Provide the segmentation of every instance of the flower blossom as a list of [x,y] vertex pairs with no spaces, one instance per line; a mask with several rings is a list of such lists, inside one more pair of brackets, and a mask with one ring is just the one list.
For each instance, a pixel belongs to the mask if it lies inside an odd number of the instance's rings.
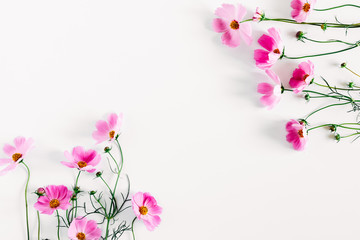
[[26,155],[27,153],[33,146],[34,141],[31,138],[27,139],[23,138],[25,137],[18,137],[14,139],[14,146],[7,144],[4,145],[3,150],[6,155],[8,155],[8,158],[1,158],[0,161],[0,166],[7,165],[5,168],[0,171],[0,176],[4,175],[8,172],[16,168],[16,167]]
[[271,70],[265,70],[266,73],[270,78],[273,82],[272,84],[265,82],[259,83],[257,88],[257,92],[264,95],[265,96],[262,96],[260,100],[263,105],[268,107],[268,109],[271,109],[280,101],[282,92],[281,86],[281,82],[278,76]]
[[267,50],[260,49],[256,49],[254,52],[254,58],[256,62],[256,66],[260,68],[261,69],[268,69],[273,66],[274,63],[282,56],[283,52],[283,45],[279,30],[278,30],[274,28],[269,28],[268,31],[269,35],[264,34],[258,39],[258,43],[264,48]]
[[304,150],[308,140],[308,136],[305,128],[305,124],[302,122],[297,121],[293,119],[286,124],[286,130],[288,133],[286,137],[286,140],[290,143],[292,143],[294,149],[300,151]]
[[68,231],[68,237],[72,240],[99,240],[101,237],[101,230],[98,226],[95,220],[88,220],[84,217],[78,217],[73,220],[70,225]]
[[101,120],[99,120],[96,124],[96,126],[97,130],[93,132],[92,137],[98,142],[96,143],[100,143],[108,140],[109,141],[113,141],[120,132],[123,120],[123,115],[121,114],[118,115],[114,113],[113,113],[108,116],[108,122]]
[[75,147],[74,147],[71,154],[67,151],[65,151],[64,156],[70,161],[68,162],[62,161],[61,163],[66,166],[70,168],[77,168],[82,171],[86,171],[90,173],[94,172],[96,170],[95,166],[100,162],[101,158],[100,154],[99,154],[94,150],[90,149],[86,151],[83,147],[79,146]]
[[291,13],[293,19],[295,19],[295,21],[300,23],[306,21],[307,18],[310,13],[313,9],[314,4],[315,6],[316,0],[294,0],[291,2],[291,6],[293,9]]
[[263,20],[265,16],[265,15],[262,9],[258,7],[257,7],[252,19],[253,19],[254,22],[259,22]]
[[309,85],[314,78],[314,65],[309,59],[308,61],[300,63],[297,68],[293,71],[293,75],[289,82],[290,86],[294,89],[294,93],[300,93],[305,87]]
[[37,201],[34,205],[34,208],[41,212],[42,214],[46,214],[51,215],[55,210],[60,209],[65,210],[69,208],[71,206],[70,199],[72,196],[73,192],[69,190],[66,186],[62,185],[50,185],[45,188],[45,193],[44,195],[39,197]]
[[222,4],[222,7],[216,9],[215,13],[219,18],[213,19],[213,28],[216,32],[223,33],[222,38],[222,43],[230,47],[235,47],[239,46],[241,42],[241,37],[245,43],[249,45],[252,43],[252,31],[250,23],[246,22],[241,22],[244,17],[246,13],[246,8],[239,4],[237,7],[233,5],[229,4]]
[[158,206],[156,201],[154,197],[147,193],[137,192],[139,193],[134,194],[131,201],[132,201],[132,208],[137,218],[143,221],[148,230],[152,231],[153,230],[160,224],[161,220],[159,216],[158,216],[162,211],[162,207]]

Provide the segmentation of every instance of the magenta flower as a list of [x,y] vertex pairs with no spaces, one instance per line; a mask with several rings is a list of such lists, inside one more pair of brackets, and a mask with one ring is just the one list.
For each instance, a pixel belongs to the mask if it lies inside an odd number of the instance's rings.
[[147,228],[147,229],[151,231],[153,230],[160,224],[161,220],[159,216],[158,216],[162,211],[162,207],[158,206],[156,201],[154,197],[147,193],[137,192],[139,193],[134,194],[131,201],[132,201],[132,207],[134,212],[138,219],[142,220]]
[[252,19],[253,19],[254,22],[258,22],[262,21],[265,16],[265,15],[263,11],[261,8],[257,7]]
[[280,101],[282,92],[281,87],[281,82],[278,76],[271,70],[267,70],[265,71],[270,78],[273,82],[272,84],[266,82],[260,83],[258,85],[257,92],[261,94],[265,94],[262,96],[260,100],[263,105],[268,107],[268,109],[271,109]]
[[244,17],[246,13],[246,8],[239,4],[236,9],[235,5],[228,4],[222,4],[222,7],[216,9],[215,13],[219,18],[214,19],[213,24],[213,28],[216,32],[223,33],[222,38],[222,43],[230,47],[236,47],[240,45],[241,37],[249,46],[252,41],[252,31],[250,23],[246,22],[240,22]]
[[111,113],[108,118],[108,122],[101,120],[99,120],[96,124],[96,126],[97,130],[93,132],[92,137],[99,143],[106,141],[106,140],[113,141],[115,138],[120,132],[121,127],[123,119],[123,115],[121,114],[118,115],[114,113]]
[[27,153],[33,146],[34,141],[30,138],[26,140],[24,137],[18,137],[14,139],[14,146],[7,144],[4,145],[3,150],[6,155],[8,155],[8,158],[4,158],[0,159],[0,166],[7,165],[5,168],[0,171],[0,176],[4,175],[8,172],[16,168],[16,167],[19,163],[25,157]]
[[64,210],[68,209],[71,205],[69,201],[73,193],[73,192],[69,190],[66,186],[62,185],[50,185],[45,188],[45,194],[44,196],[40,196],[37,201],[34,205],[34,208],[41,212],[42,214],[46,214],[51,215],[55,210],[60,209]]
[[83,147],[79,146],[75,147],[74,147],[71,154],[67,151],[65,151],[65,157],[70,161],[68,162],[62,161],[61,163],[66,166],[70,168],[76,168],[82,171],[86,171],[90,173],[94,172],[96,170],[95,166],[100,162],[101,158],[101,156],[94,150],[90,149],[86,151]]
[[305,128],[305,124],[302,122],[297,121],[293,119],[286,124],[286,129],[288,133],[286,137],[287,141],[290,143],[292,143],[294,149],[299,151],[304,150],[305,147],[308,140],[308,136]]
[[101,237],[101,230],[97,225],[96,221],[92,220],[87,220],[84,216],[83,218],[79,217],[77,218],[76,218],[72,221],[68,230],[68,237],[72,240],[99,240]]
[[291,2],[291,6],[293,9],[291,13],[292,17],[298,22],[300,23],[306,21],[307,18],[310,13],[313,9],[314,4],[315,6],[316,0],[294,0]]
[[294,88],[294,93],[298,93],[302,92],[303,89],[310,84],[314,77],[314,65],[309,59],[308,61],[300,63],[297,68],[293,71],[293,75],[289,83],[292,88]]
[[254,58],[256,62],[256,66],[257,66],[261,69],[268,69],[273,66],[274,63],[282,56],[283,48],[283,44],[281,39],[279,30],[278,30],[274,28],[270,28],[269,30],[268,28],[269,35],[264,34],[258,39],[258,43],[267,50],[260,49],[256,49],[254,52]]

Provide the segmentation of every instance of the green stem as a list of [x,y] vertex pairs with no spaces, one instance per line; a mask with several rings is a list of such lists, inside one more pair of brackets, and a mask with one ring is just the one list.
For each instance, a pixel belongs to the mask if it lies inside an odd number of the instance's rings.
[[358,44],[352,46],[351,47],[340,50],[337,51],[324,53],[312,55],[301,56],[297,57],[291,57],[284,55],[283,56],[284,58],[291,59],[299,59],[315,57],[321,56],[330,55],[343,52],[353,49],[359,46]]
[[359,135],[360,133],[360,132],[356,132],[358,133],[354,133],[346,136],[340,136],[340,138],[344,138],[351,137],[357,135]]
[[108,238],[109,228],[110,218],[107,218],[107,222],[106,231],[105,240]]
[[58,210],[56,210],[58,222],[57,230],[57,234],[58,240],[60,240],[60,218]]
[[26,167],[28,175],[25,188],[25,200],[26,216],[27,233],[27,239],[30,240],[29,221],[28,218],[29,213],[28,215],[28,203],[27,196],[28,186],[30,178],[30,170],[28,166],[26,165],[24,161],[20,162]]
[[312,9],[315,11],[326,11],[335,9],[345,7],[351,7],[360,8],[360,6],[352,4],[343,4],[345,5],[341,5],[329,8],[323,9]]
[[303,35],[302,39],[305,39],[312,42],[319,43],[342,43],[344,44],[353,46],[356,45],[356,44],[343,41],[340,40],[332,39],[325,41],[316,40],[308,38],[304,36]]
[[123,165],[123,154],[122,149],[117,139],[116,138],[117,145],[118,145],[121,158],[121,165],[120,169],[117,170],[119,171],[118,174],[114,188],[113,193],[115,194],[117,186],[121,171],[122,171]]
[[41,228],[40,223],[40,216],[39,211],[37,211],[37,215],[38,225],[38,240],[40,240],[40,234],[41,236],[40,231],[41,233],[40,226]]
[[131,227],[133,238],[133,240],[135,240],[134,227],[134,223],[137,218],[135,217],[132,222],[132,227]]
[[351,103],[350,101],[348,102],[336,104],[331,104],[327,106],[320,108],[309,114],[304,120],[306,120],[311,116],[316,113],[320,111],[330,107],[337,106],[345,105]]
[[355,75],[359,77],[360,77],[360,75],[356,73],[347,67],[345,67],[347,66],[343,67]]
[[345,88],[341,88],[333,87],[321,84],[314,82],[312,83],[315,84],[315,85],[327,88],[329,88],[337,90],[352,91],[360,91],[360,89]]
[[322,125],[321,125],[311,128],[307,130],[307,133],[312,130],[317,129],[322,127],[326,127],[333,126],[333,124],[324,124]]
[[[318,26],[320,27],[324,25],[325,23],[315,22],[296,22],[296,21],[291,19],[277,18],[265,18],[261,21],[271,21],[289,23],[289,24],[306,25]],[[360,27],[360,23],[350,24],[332,23],[326,23],[326,24],[327,27],[340,28],[348,29],[349,28],[358,28]]]
[[[324,97],[334,98],[340,100],[345,100],[344,97],[346,97],[346,101],[347,100],[351,101],[352,100],[350,97],[344,96],[339,96],[326,94],[310,90],[304,90],[301,92],[306,93],[311,93],[321,95],[317,97],[314,97],[310,96],[310,98],[326,98]],[[293,92],[293,91],[294,90],[290,89],[283,88],[284,91]]]
[[[75,193],[75,190],[74,190],[75,196],[76,197],[75,204],[75,214],[73,210],[74,216],[72,216],[72,219],[76,218],[77,214],[78,201],[77,200],[77,193]],[[76,180],[74,189],[78,188],[78,183],[79,177],[81,173],[81,171],[79,170]]]

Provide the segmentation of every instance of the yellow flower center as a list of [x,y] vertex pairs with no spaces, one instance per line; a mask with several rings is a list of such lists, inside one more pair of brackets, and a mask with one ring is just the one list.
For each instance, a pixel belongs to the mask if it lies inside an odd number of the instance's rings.
[[86,237],[84,233],[80,232],[76,235],[77,239],[81,240],[85,240]]
[[77,164],[78,164],[79,168],[82,168],[87,166],[87,163],[83,161],[79,161]]
[[49,204],[51,208],[57,208],[60,204],[59,200],[57,199],[52,199]]
[[298,136],[299,134],[300,138],[304,138],[303,131],[302,129],[298,131]]
[[234,20],[230,23],[230,27],[235,30],[239,29],[239,25],[238,21]]
[[303,6],[303,8],[302,8],[304,12],[309,12],[310,8],[310,4],[309,3],[305,3]]
[[20,153],[14,153],[12,156],[13,161],[16,162],[22,157],[22,154]]
[[276,54],[280,54],[280,50],[279,49],[275,49],[273,52]]
[[309,74],[306,74],[305,76],[304,74],[303,81],[306,81],[307,77],[309,77]]
[[109,131],[109,136],[111,139],[114,138],[115,134],[115,132],[113,129],[110,133]]
[[147,207],[143,206],[139,208],[139,211],[141,215],[145,215],[149,212],[148,211]]

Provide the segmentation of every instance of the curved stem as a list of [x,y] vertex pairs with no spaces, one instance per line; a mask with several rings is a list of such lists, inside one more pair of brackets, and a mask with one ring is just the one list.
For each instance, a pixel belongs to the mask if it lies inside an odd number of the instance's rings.
[[332,104],[329,105],[316,110],[308,115],[305,119],[306,120],[311,116],[316,113],[320,111],[330,107],[337,106],[345,105],[350,103],[352,102],[344,102],[346,103]]
[[305,39],[312,42],[319,43],[342,43],[347,45],[351,45],[352,46],[356,44],[352,43],[351,43],[339,40],[333,39],[332,39],[325,41],[316,40],[308,38],[304,36],[303,35],[302,39]]
[[323,127],[328,127],[334,125],[332,124],[324,124],[322,125],[321,125],[311,128],[307,130],[307,133],[312,130],[317,129]]
[[343,67],[355,75],[359,77],[360,77],[360,75],[356,73],[347,67],[345,67],[347,66]]
[[40,234],[41,236],[40,231],[41,233],[40,226],[41,228],[40,223],[40,216],[39,211],[37,211],[37,215],[38,225],[38,240],[40,240]]
[[358,132],[345,136],[340,136],[340,138],[344,138],[351,137],[357,135],[359,135],[360,133],[360,132]]
[[345,5],[341,5],[329,8],[323,9],[312,9],[315,11],[326,11],[335,9],[345,7],[351,7],[360,8],[360,6],[352,4],[343,4]]
[[58,240],[60,240],[60,218],[58,210],[56,210],[58,220],[57,233]]
[[28,166],[23,162],[25,161],[20,162],[26,167],[28,175],[25,188],[25,200],[26,216],[27,233],[27,239],[30,240],[29,224],[28,215],[28,203],[27,196],[28,186],[30,178],[30,170]]
[[137,218],[135,217],[132,222],[132,227],[131,227],[133,238],[133,240],[135,240],[134,227],[134,223]]
[[320,54],[310,55],[295,57],[290,57],[285,55],[282,57],[289,59],[300,59],[314,57],[330,55],[343,52],[353,49],[359,46],[360,45],[355,45],[351,46],[351,47],[336,51],[332,52],[322,53]]

